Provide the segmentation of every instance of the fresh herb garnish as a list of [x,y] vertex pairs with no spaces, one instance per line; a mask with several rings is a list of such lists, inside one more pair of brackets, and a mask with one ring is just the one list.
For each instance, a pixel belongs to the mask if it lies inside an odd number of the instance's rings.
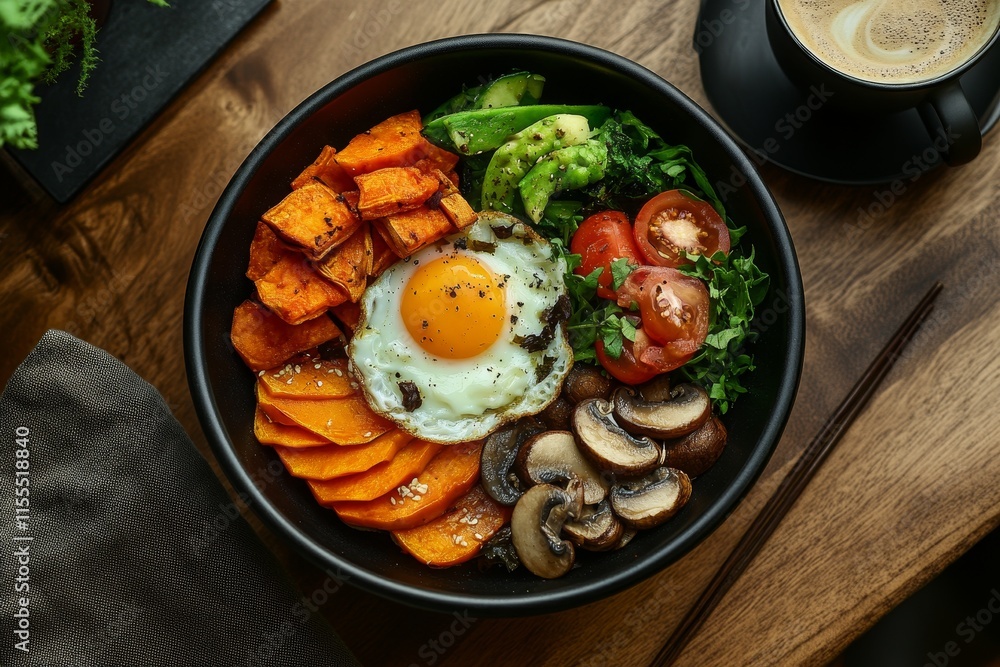
[[628,111],[618,111],[599,128],[596,138],[606,144],[608,149],[608,166],[604,179],[583,191],[594,203],[594,208],[626,209],[631,202],[673,189],[694,186],[706,196],[725,220],[725,212],[722,203],[716,195],[706,174],[694,160],[690,148],[682,145],[669,145],[653,130]]
[[[755,265],[753,248],[748,255],[716,253],[712,258],[696,255],[687,257],[695,263],[679,267],[682,273],[702,279],[707,283],[710,299],[710,321],[709,332],[704,344],[697,354],[678,371],[688,379],[704,386],[723,415],[739,395],[747,392],[740,380],[741,376],[755,368],[752,356],[743,352],[744,345],[756,338],[757,333],[749,328],[756,308],[764,300],[769,284],[769,277]],[[740,228],[731,232],[732,237],[738,239],[746,229]]]

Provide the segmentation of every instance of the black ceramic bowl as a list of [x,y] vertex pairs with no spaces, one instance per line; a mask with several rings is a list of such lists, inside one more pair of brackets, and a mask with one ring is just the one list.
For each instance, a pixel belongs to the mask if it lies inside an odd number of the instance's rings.
[[[691,550],[734,509],[766,464],[785,425],[800,378],[804,336],[804,309],[800,276],[789,233],[772,198],[750,162],[724,130],[688,98],[658,76],[622,57],[591,47],[556,39],[519,35],[477,35],[432,42],[389,54],[337,78],[290,112],[254,149],[227,186],[210,218],[196,254],[187,290],[184,329],[187,371],[196,409],[216,457],[236,490],[246,495],[250,507],[275,531],[319,566],[335,571],[366,590],[409,604],[444,611],[467,609],[478,615],[524,615],[565,609],[606,597],[659,571]],[[304,482],[284,474],[275,454],[254,439],[254,377],[234,351],[228,335],[233,311],[250,293],[252,285],[244,276],[251,237],[260,214],[287,194],[290,180],[312,161],[324,144],[343,146],[351,137],[390,115],[418,107],[425,113],[466,85],[516,68],[538,72],[546,77],[545,101],[609,105],[632,110],[671,142],[689,145],[713,182],[724,182],[730,190],[725,202],[733,219],[749,228],[744,241],[756,247],[758,265],[771,275],[771,291],[760,311],[762,334],[753,349],[758,367],[748,381],[749,391],[725,417],[731,440],[719,463],[694,483],[694,494],[685,508],[664,526],[643,532],[624,549],[604,554],[581,554],[580,566],[558,580],[542,580],[521,568],[511,574],[498,567],[484,573],[473,564],[447,569],[430,569],[399,550],[386,534],[351,530],[313,500]]]

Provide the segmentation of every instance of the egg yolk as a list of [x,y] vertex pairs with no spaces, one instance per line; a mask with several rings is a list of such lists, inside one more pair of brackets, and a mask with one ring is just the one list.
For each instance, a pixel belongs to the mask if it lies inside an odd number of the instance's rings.
[[498,338],[504,327],[506,312],[503,289],[492,271],[474,258],[460,255],[439,258],[419,267],[408,281],[401,300],[400,310],[407,329],[415,341],[428,353],[440,358],[459,359],[473,357],[489,348]]

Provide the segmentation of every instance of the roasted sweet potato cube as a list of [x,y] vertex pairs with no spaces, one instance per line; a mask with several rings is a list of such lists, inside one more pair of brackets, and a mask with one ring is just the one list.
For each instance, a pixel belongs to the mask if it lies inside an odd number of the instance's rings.
[[329,317],[322,316],[298,325],[289,324],[257,302],[247,300],[235,309],[231,331],[231,340],[237,352],[248,366],[255,371],[271,369],[281,364],[294,355],[332,340],[341,336],[341,331]]
[[[360,320],[360,307],[358,303],[347,301],[331,309],[331,313],[336,319],[341,324],[352,332],[355,331]],[[378,237],[378,234],[374,234],[373,237]]]
[[325,146],[315,161],[293,180],[291,184],[292,189],[298,189],[312,183],[319,182],[324,184],[339,193],[356,188],[353,180],[335,160],[336,150],[329,146]]
[[422,124],[419,112],[414,110],[387,119],[365,132],[354,137],[345,148],[336,155],[335,160],[350,176],[356,176],[388,167],[401,167],[411,165],[428,154],[429,143],[421,134]]
[[426,155],[423,159],[428,161],[435,168],[445,172],[453,171],[459,161],[459,156],[428,142],[427,143]]
[[275,232],[282,239],[301,248],[313,259],[320,259],[328,252],[348,239],[361,222],[355,213],[347,204],[344,198],[325,185],[317,182],[303,186],[287,196],[277,205],[263,215],[263,219]]
[[463,197],[458,193],[454,193],[443,197],[439,203],[440,209],[456,228],[463,229],[474,223],[478,218],[477,214]]
[[373,224],[372,243],[373,241],[373,265],[369,276],[374,277],[379,276],[383,271],[394,263],[400,258],[388,243],[385,237],[387,233],[381,225]]
[[373,255],[371,234],[369,224],[364,222],[347,241],[332,251],[317,264],[318,271],[327,279],[347,292],[350,301],[357,302],[367,286],[367,277],[372,269]]
[[421,205],[438,190],[439,184],[436,177],[426,174],[414,167],[392,167],[357,176],[356,181],[360,194],[358,210],[363,220],[374,220],[393,214],[414,209]]
[[262,222],[258,222],[250,248],[250,258],[246,276],[251,280],[255,281],[263,277],[284,255],[295,252],[283,244],[270,227]]
[[441,210],[423,206],[413,210],[386,217],[376,223],[384,232],[383,237],[397,255],[407,257],[422,248],[446,236],[454,231],[453,225]]
[[306,257],[300,253],[291,253],[278,261],[265,276],[255,282],[259,299],[289,324],[298,324],[317,317],[348,299],[347,293],[329,282],[313,269]]

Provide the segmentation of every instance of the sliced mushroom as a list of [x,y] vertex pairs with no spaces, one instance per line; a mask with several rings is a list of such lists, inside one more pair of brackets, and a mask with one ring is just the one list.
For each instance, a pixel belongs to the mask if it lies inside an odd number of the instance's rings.
[[573,433],[566,431],[546,431],[531,438],[522,446],[518,456],[517,467],[523,478],[537,484],[551,484],[562,485],[574,478],[579,479],[583,486],[585,504],[597,504],[606,497],[610,484],[602,475],[583,455],[578,448]]
[[711,401],[704,389],[692,384],[680,384],[672,390],[668,401],[648,401],[637,396],[634,390],[626,388],[617,389],[613,396],[614,412],[619,422],[630,432],[660,438],[675,438],[683,436],[699,428],[711,416]]
[[717,417],[713,416],[695,431],[674,442],[664,444],[664,465],[681,470],[693,477],[704,474],[719,458],[726,444],[727,438],[727,432],[725,427]]
[[623,530],[622,535],[618,543],[614,548],[616,549],[621,549],[628,545],[638,533],[636,529],[630,526],[625,526]]
[[650,528],[659,525],[671,517],[684,506],[690,497],[692,489],[690,479],[684,472],[666,467],[660,467],[642,478],[620,482],[613,487],[610,494],[610,503],[616,514],[629,525],[638,529]]
[[572,542],[584,549],[592,551],[605,551],[615,548],[621,539],[624,529],[622,524],[615,515],[607,499],[596,505],[584,505],[581,515],[577,520],[565,523],[563,529]]
[[647,382],[637,387],[639,393],[646,402],[665,402],[671,399],[670,395],[671,389],[670,375],[664,373],[656,376]]
[[574,406],[568,399],[560,395],[551,403],[538,415],[541,419],[550,429],[557,430],[568,430],[570,427]]
[[588,399],[599,398],[607,400],[610,396],[613,388],[611,380],[603,374],[599,367],[581,363],[573,366],[563,385],[563,393],[570,402],[574,405]]
[[577,480],[571,480],[566,490],[549,484],[540,484],[529,489],[518,501],[514,508],[511,520],[512,540],[519,559],[530,572],[545,578],[555,578],[563,575],[573,566],[575,555],[574,544],[561,538],[560,533],[566,520],[578,517],[582,509],[582,493]]
[[484,444],[481,454],[481,479],[484,490],[496,501],[507,506],[513,506],[524,492],[524,486],[518,478],[513,469],[521,445],[530,437],[544,430],[544,426],[538,421],[532,418],[525,418],[502,428],[489,436]]
[[573,418],[573,427],[578,439],[580,449],[602,468],[617,473],[635,475],[646,473],[658,466],[661,454],[658,445],[648,437],[639,438],[631,435],[616,423],[611,403],[601,399],[589,399],[576,406]]

